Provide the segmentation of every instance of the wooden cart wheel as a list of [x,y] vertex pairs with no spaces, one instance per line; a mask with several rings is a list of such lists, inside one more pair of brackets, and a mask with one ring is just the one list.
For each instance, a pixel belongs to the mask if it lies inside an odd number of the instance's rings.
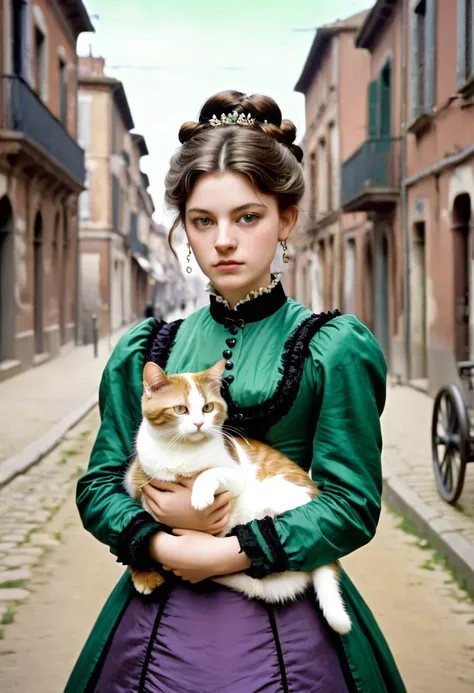
[[432,457],[434,473],[439,493],[444,500],[451,504],[456,503],[463,489],[466,467],[470,445],[470,430],[469,419],[466,406],[459,388],[454,385],[449,385],[438,392],[434,404],[432,423]]

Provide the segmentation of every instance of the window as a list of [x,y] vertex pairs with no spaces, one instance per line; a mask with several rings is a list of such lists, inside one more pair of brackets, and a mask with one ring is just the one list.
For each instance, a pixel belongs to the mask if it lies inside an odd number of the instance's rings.
[[416,91],[417,99],[415,106],[419,112],[423,112],[425,100],[425,47],[426,13],[426,0],[422,0],[416,8],[415,10],[417,51],[417,63],[416,67],[417,75],[417,87]]
[[436,74],[435,67],[436,45],[436,0],[419,0],[414,6],[411,21],[411,108],[412,120],[416,120],[419,116],[431,112],[435,102],[435,88]]
[[46,87],[47,83],[47,45],[45,35],[39,27],[35,25],[34,36],[34,48],[35,66],[34,64],[35,89],[38,94],[43,100],[47,99]]
[[60,119],[63,125],[67,126],[67,99],[68,95],[67,90],[67,67],[65,61],[59,57],[58,63],[59,77],[59,95],[60,115]]
[[90,171],[86,169],[84,182],[85,190],[80,194],[79,201],[79,213],[81,221],[85,220],[89,220],[91,217],[91,203],[90,186],[91,178]]
[[116,134],[117,126],[117,120],[115,106],[112,102],[111,125],[111,149],[112,153],[116,153],[117,149],[117,132]]
[[317,166],[316,155],[313,151],[310,156],[310,216],[313,223],[316,219],[317,211]]
[[329,136],[330,156],[329,169],[330,193],[330,208],[334,210],[339,207],[339,199],[340,195],[339,190],[339,177],[340,173],[339,162],[338,130],[335,122],[332,122],[329,127]]
[[328,167],[326,143],[325,139],[321,139],[319,145],[319,170],[318,174],[319,188],[319,212],[323,214],[327,212],[328,204]]
[[23,76],[26,68],[25,53],[25,26],[26,4],[21,0],[13,0],[12,7],[12,62],[14,74],[21,75]]
[[91,124],[91,99],[88,97],[79,97],[78,104],[78,143],[86,152],[90,146]]
[[474,76],[474,30],[473,26],[474,14],[474,0],[458,0],[458,9],[457,64],[457,84],[458,88],[463,87],[465,83],[471,80]]

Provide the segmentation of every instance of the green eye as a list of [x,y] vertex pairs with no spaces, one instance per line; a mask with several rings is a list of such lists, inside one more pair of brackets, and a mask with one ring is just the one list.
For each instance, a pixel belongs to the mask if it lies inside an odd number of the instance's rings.
[[174,411],[179,415],[183,415],[187,413],[188,412],[187,408],[183,405],[178,405],[174,407]]
[[214,408],[214,404],[212,403],[209,403],[205,404],[202,411],[205,413],[210,413]]

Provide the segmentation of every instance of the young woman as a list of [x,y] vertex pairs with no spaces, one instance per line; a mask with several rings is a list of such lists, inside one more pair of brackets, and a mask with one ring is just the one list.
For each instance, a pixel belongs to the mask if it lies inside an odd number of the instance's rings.
[[[194,256],[211,283],[210,305],[182,321],[164,325],[149,318],[122,337],[105,370],[100,389],[101,426],[86,475],[79,481],[77,500],[84,526],[111,549],[121,563],[144,568],[157,563],[179,577],[149,598],[135,593],[127,571],[109,598],[87,642],[66,688],[67,693],[285,693],[348,693],[401,693],[405,690],[389,650],[367,606],[344,572],[341,580],[344,599],[354,625],[348,635],[340,637],[329,630],[311,594],[296,602],[273,608],[208,581],[213,576],[244,571],[258,579],[281,570],[309,570],[336,561],[369,541],[374,535],[380,512],[381,476],[381,437],[379,417],[384,405],[386,371],[383,356],[372,334],[353,316],[340,316],[338,312],[317,315],[286,297],[280,281],[269,272],[279,242],[285,248],[304,189],[301,149],[294,144],[295,129],[271,98],[228,91],[208,99],[197,122],[183,124],[178,135],[182,146],[172,159],[166,182],[166,201],[176,209]],[[268,442],[309,471],[322,492],[312,502],[275,519],[250,522],[228,538],[215,536],[228,520],[229,494],[218,497],[209,512],[197,513],[190,505],[190,485],[154,484],[144,488],[153,517],[127,495],[121,483],[140,419],[143,364],[153,359],[170,373],[202,371],[223,357],[228,361],[223,391],[229,406],[229,425]]]

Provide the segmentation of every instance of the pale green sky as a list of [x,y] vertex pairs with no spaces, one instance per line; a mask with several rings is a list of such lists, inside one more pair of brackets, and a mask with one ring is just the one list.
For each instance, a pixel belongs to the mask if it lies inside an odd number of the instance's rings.
[[[301,136],[304,131],[304,101],[302,96],[293,92],[313,39],[314,31],[299,32],[294,29],[310,29],[352,15],[373,5],[372,0],[263,0],[90,0],[86,0],[86,5],[96,27],[96,34],[82,34],[77,48],[80,54],[88,54],[90,45],[94,54],[106,57],[106,73],[123,81],[136,127],[146,137],[150,155],[142,160],[142,167],[150,177],[150,189],[157,209],[156,220],[168,223],[170,218],[163,208],[163,180],[170,157],[178,145],[177,133],[182,122],[196,118],[203,102],[216,91],[230,88],[249,93],[267,93],[278,101],[284,117],[293,119]],[[92,18],[96,13],[101,19]]]

